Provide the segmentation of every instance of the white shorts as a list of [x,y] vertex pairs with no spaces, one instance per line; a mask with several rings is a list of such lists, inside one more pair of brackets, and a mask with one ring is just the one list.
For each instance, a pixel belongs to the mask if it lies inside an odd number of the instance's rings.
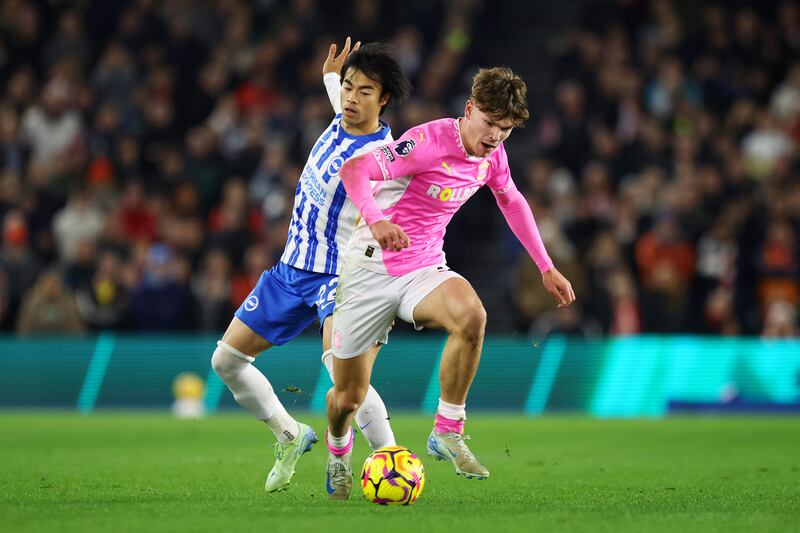
[[376,343],[385,344],[388,340],[388,334],[396,317],[414,325],[415,329],[423,329],[414,323],[413,314],[415,307],[444,281],[453,278],[464,278],[444,265],[423,268],[402,276],[393,276],[372,271],[361,267],[351,261],[345,261],[342,266],[333,316],[333,332],[332,345],[335,356],[339,358],[351,358],[362,354]]

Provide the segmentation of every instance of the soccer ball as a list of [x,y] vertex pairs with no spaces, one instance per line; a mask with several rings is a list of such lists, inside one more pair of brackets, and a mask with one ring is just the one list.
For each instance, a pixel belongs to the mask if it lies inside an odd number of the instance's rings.
[[366,497],[374,503],[385,505],[410,505],[418,498],[424,488],[425,478],[423,466],[419,458],[404,446],[389,446],[377,450],[368,457],[362,469],[361,478],[362,489]]

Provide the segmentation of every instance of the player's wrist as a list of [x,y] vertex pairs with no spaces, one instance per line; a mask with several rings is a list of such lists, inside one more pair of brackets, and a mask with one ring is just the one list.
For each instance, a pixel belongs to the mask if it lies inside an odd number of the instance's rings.
[[387,220],[384,214],[379,208],[375,207],[362,210],[362,216],[369,226],[371,226],[380,221]]
[[382,214],[371,217],[365,217],[366,222],[367,221],[368,226],[373,226],[376,224],[388,220]]

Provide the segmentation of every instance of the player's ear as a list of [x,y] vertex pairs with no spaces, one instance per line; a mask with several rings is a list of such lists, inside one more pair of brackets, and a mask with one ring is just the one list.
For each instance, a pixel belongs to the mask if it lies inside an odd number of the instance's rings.
[[390,94],[386,93],[382,95],[380,102],[380,106],[382,107],[387,105],[390,99]]
[[464,115],[468,120],[470,117],[472,112],[473,106],[473,105],[470,99],[469,98],[466,102],[465,107],[465,115]]

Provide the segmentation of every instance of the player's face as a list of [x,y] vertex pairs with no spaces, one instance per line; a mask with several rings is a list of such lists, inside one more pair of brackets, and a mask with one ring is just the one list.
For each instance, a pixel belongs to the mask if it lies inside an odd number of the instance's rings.
[[470,154],[480,157],[486,157],[492,153],[502,141],[508,138],[513,129],[513,121],[509,118],[498,120],[484,113],[468,99],[465,110],[465,118],[461,129],[462,137],[465,147]]
[[371,133],[376,128],[381,109],[388,101],[389,95],[382,95],[382,86],[380,82],[370,78],[360,71],[351,67],[346,71],[341,88],[341,101],[343,117],[343,121],[348,128],[359,130],[365,130],[365,133]]

